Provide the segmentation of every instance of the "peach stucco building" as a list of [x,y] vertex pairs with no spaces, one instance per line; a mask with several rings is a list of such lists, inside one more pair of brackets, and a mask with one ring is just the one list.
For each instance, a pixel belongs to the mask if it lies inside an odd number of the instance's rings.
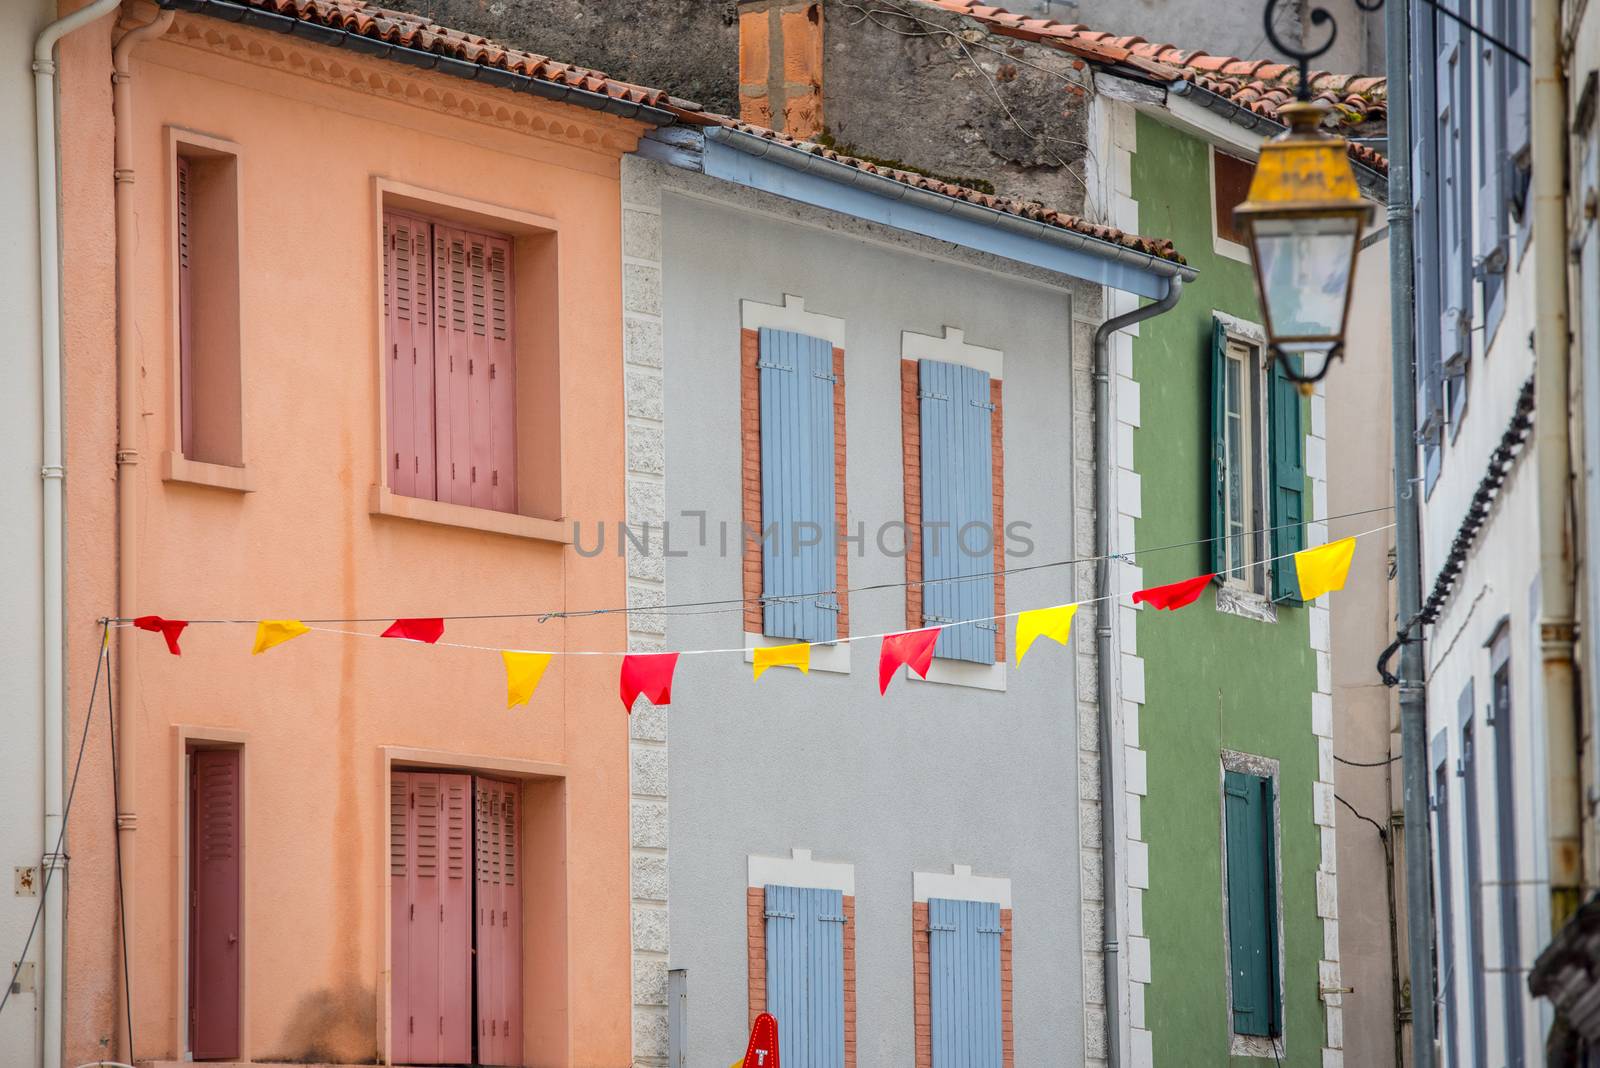
[[[495,79],[451,77],[451,57],[481,74],[471,39],[426,32],[408,15],[374,29],[332,0],[217,1],[174,12],[135,2],[66,39],[59,48],[68,449],[68,757],[84,725],[104,617],[191,620],[173,657],[157,632],[112,629],[121,801],[114,813],[103,689],[70,822],[64,1059],[197,1059],[621,1066],[630,1063],[628,723],[618,706],[615,659],[556,657],[529,705],[509,711],[499,649],[624,649],[624,616],[541,620],[528,614],[625,603],[624,563],[616,554],[578,555],[572,524],[624,517],[619,161],[659,113],[659,95],[534,57],[497,55]],[[394,617],[507,616],[446,621],[445,640],[482,650],[377,639]],[[135,1049],[129,1054],[111,827],[120,827]],[[283,646],[252,656],[256,619],[333,620]]]

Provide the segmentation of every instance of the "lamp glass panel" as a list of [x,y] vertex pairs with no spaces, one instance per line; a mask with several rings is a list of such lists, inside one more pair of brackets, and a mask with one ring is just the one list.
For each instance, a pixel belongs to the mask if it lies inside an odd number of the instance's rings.
[[1257,218],[1253,223],[1253,236],[1261,288],[1272,337],[1281,344],[1286,339],[1335,339],[1342,335],[1359,223],[1353,216]]

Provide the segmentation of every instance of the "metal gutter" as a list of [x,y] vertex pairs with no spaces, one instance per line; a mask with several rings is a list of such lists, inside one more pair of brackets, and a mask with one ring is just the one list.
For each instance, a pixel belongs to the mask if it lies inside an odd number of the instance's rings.
[[[705,131],[707,161],[717,145],[731,148],[757,161],[770,162],[795,173],[864,192],[876,198],[1022,238],[1070,254],[1055,266],[1037,259],[1023,259],[1040,266],[1111,285],[1154,299],[1165,295],[1170,279],[1193,280],[1197,275],[1192,267],[1109,241],[957,199],[952,196],[918,188],[798,148],[725,127],[708,127]],[[994,240],[972,240],[969,234],[940,237],[1011,258],[1019,257],[1002,251]],[[912,225],[910,220],[891,221],[873,214],[862,216],[934,237],[942,236]],[[712,176],[749,184],[745,176],[714,165],[705,169]],[[1074,270],[1070,262],[1077,257],[1099,262],[1109,269],[1083,274],[1083,265]]]
[[155,0],[162,9],[189,12],[301,38],[326,47],[341,48],[470,81],[608,113],[658,126],[666,126],[678,121],[670,111],[502,69],[376,39],[349,31],[251,7],[235,0]]

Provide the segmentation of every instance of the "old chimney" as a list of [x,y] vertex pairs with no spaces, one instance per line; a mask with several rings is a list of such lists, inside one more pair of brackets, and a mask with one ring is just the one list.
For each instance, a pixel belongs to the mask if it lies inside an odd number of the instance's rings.
[[739,0],[740,70],[740,116],[744,121],[778,130],[800,139],[814,139],[823,130],[823,21],[822,0]]

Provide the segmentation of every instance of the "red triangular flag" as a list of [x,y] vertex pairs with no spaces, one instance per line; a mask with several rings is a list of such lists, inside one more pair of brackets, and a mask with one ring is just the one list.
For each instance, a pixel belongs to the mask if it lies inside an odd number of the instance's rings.
[[437,642],[444,632],[444,622],[442,618],[400,618],[382,633],[381,637],[400,638],[430,644]]
[[779,1048],[777,1022],[771,1014],[764,1012],[758,1015],[753,1023],[749,1042],[745,1056],[737,1068],[779,1068]]
[[620,680],[621,698],[626,711],[630,713],[636,698],[643,694],[653,705],[670,705],[672,679],[679,653],[669,653],[625,656],[621,665]]
[[185,620],[169,620],[152,614],[135,618],[133,625],[140,629],[161,633],[172,655],[181,655],[179,644],[179,637],[188,624]]
[[1134,593],[1131,598],[1135,604],[1147,602],[1157,609],[1175,610],[1193,603],[1205,588],[1215,577],[1215,573],[1201,575],[1176,583],[1144,589]]
[[880,655],[880,694],[885,693],[896,669],[903,664],[909,665],[919,676],[925,678],[931,664],[933,653],[941,628],[936,627],[884,636],[882,640]]

